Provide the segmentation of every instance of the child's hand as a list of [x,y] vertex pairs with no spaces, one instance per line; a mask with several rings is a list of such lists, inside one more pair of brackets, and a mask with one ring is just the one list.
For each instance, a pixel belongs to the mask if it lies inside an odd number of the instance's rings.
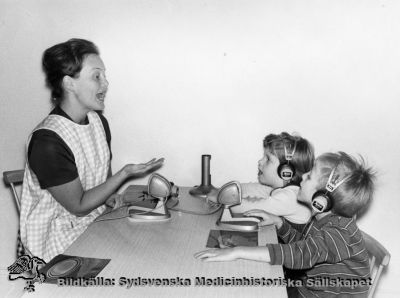
[[277,228],[280,228],[281,227],[283,222],[281,218],[278,216],[274,215],[262,210],[258,209],[252,209],[254,210],[250,210],[244,213],[245,216],[253,216],[262,218],[263,221],[258,225],[261,226],[262,226],[274,224]]
[[235,248],[224,248],[220,249],[211,249],[199,252],[194,255],[195,259],[200,259],[205,262],[209,262],[228,261],[232,261],[238,259]]

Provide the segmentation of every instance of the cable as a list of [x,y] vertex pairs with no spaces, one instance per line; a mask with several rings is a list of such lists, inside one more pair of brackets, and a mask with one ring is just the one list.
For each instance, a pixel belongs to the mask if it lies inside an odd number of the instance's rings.
[[[145,201],[144,196],[140,196],[140,200],[131,201],[129,205],[127,204],[122,205],[116,209],[112,209],[106,213],[105,213],[101,215],[93,221],[93,223],[97,222],[114,220],[118,219],[122,219],[130,216],[128,209],[126,213],[124,216],[108,218],[101,218],[107,215],[115,212],[120,209],[125,208],[129,209],[129,207],[133,206],[134,203],[142,201]],[[166,205],[169,198],[168,197],[163,204],[150,210],[138,213],[133,213],[136,215],[140,215],[150,213],[161,208],[165,205]],[[142,195],[146,195],[145,191]],[[176,201],[176,203],[174,206],[178,203]],[[155,199],[150,199],[153,200]]]
[[199,212],[193,211],[177,208],[169,208],[170,210],[180,212],[196,215],[210,215],[216,212],[220,209],[222,205],[217,203],[210,204],[212,203],[208,202],[209,205],[214,206],[215,206],[215,208],[210,210],[211,211],[205,212]]
[[94,220],[93,223],[104,221],[114,220],[118,219],[122,219],[129,216],[128,214],[125,215],[120,217],[106,218],[101,218],[111,213],[115,212],[120,209],[127,207],[129,206],[127,205],[123,205],[115,209],[110,209],[112,210],[108,212],[101,215]]
[[[102,217],[115,212],[118,210],[130,206],[127,204],[123,204],[117,208],[113,209],[112,209],[106,213],[101,214],[101,215],[94,220],[93,223],[98,222],[112,220],[121,219],[129,216],[128,212],[126,215],[125,215],[121,217],[110,218],[104,219]],[[145,200],[144,193],[135,200],[131,202],[128,202],[131,204]]]
[[[139,213],[134,213],[134,215],[140,215],[149,213],[159,209],[165,205],[166,205],[167,200],[168,202],[168,197],[163,204],[158,207],[157,206],[154,208],[150,210]],[[130,209],[128,208],[132,206],[132,205],[127,208]],[[141,206],[136,206],[139,207]]]
[[[129,202],[129,204],[124,204],[115,209],[112,209],[106,213],[102,214],[93,221],[93,223],[105,221],[109,221],[113,220],[122,219],[130,216],[128,211],[129,207],[133,206],[134,203],[138,202],[145,201],[145,195],[148,195],[147,192],[143,192],[143,195],[137,198],[137,200]],[[209,206],[213,208],[206,212],[202,212],[187,210],[174,207],[179,203],[178,199],[175,204],[169,207],[167,206],[168,210],[185,213],[195,215],[210,215],[216,213],[220,209],[222,205],[218,203],[214,203],[207,198],[206,201]],[[108,218],[102,218],[109,214],[114,213],[123,208],[127,208],[127,212],[123,216]],[[163,204],[157,207],[152,208],[151,210],[145,211],[138,213],[134,213],[134,215],[139,215],[148,214],[165,206],[170,198],[167,198]]]

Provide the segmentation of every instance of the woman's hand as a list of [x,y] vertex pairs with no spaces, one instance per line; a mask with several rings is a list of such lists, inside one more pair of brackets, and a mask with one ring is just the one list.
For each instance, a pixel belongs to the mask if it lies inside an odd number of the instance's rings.
[[150,172],[152,172],[159,168],[163,165],[164,159],[164,158],[157,159],[157,160],[154,158],[146,163],[135,164],[131,164],[125,165],[123,169],[122,169],[126,175],[126,177],[135,176],[141,176]]
[[94,209],[105,203],[112,207],[117,208],[125,203],[122,196],[116,195],[112,196],[120,185],[128,178],[132,176],[141,176],[153,171],[162,166],[164,159],[162,158],[157,160],[153,159],[146,163],[136,164],[129,164],[124,167],[114,175],[110,176],[106,181],[88,190],[84,190],[79,177],[70,182],[61,185],[50,187],[47,189],[55,199],[58,202],[71,213],[77,216],[84,216],[90,213]]
[[112,209],[117,209],[124,205],[123,198],[122,194],[114,193],[106,200],[105,204],[109,207],[114,208]]
[[[129,164],[124,166],[120,172],[123,174],[122,179],[128,178],[132,176],[140,176],[148,173],[153,171],[162,166],[164,161],[164,157],[157,160],[154,158],[146,163],[136,164]],[[106,205],[113,208],[114,210],[129,204],[129,201],[125,201],[125,199],[123,195],[117,193],[113,193],[105,202]],[[135,201],[137,200],[135,197]]]
[[244,212],[245,217],[246,216],[250,216],[259,217],[263,219],[263,220],[260,224],[259,222],[259,226],[262,226],[274,224],[278,229],[282,226],[283,222],[281,218],[278,216],[274,215],[262,210],[258,209],[255,209]]
[[220,249],[211,249],[199,252],[194,255],[195,259],[200,259],[205,262],[229,261],[237,260],[238,256],[236,252],[238,250],[235,248],[222,248]]

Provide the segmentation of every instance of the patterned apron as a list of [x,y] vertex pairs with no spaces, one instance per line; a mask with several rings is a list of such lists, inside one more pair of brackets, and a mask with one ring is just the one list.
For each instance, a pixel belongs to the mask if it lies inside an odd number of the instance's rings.
[[[63,252],[78,236],[82,234],[92,221],[105,210],[104,204],[85,216],[79,217],[72,214],[56,201],[46,189],[41,189],[37,177],[31,169],[27,160],[21,198],[20,230],[22,243],[35,256],[42,258],[47,262],[57,255]],[[45,129],[52,130],[61,137],[73,153],[79,177],[84,191],[88,190],[106,181],[110,164],[110,153],[102,123],[96,112],[92,111],[88,113],[89,125],[80,125],[64,117],[57,115],[49,115],[33,130]],[[28,140],[28,146],[31,138],[32,133]]]

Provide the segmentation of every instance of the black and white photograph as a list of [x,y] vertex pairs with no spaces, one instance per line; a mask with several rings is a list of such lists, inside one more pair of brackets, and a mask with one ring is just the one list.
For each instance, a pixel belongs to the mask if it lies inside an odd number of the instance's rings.
[[29,298],[42,297],[202,297],[399,297],[400,261],[400,241],[397,236],[400,183],[400,2],[395,0],[251,0],[30,0],[0,0],[0,173],[2,177],[0,219],[0,296]]

